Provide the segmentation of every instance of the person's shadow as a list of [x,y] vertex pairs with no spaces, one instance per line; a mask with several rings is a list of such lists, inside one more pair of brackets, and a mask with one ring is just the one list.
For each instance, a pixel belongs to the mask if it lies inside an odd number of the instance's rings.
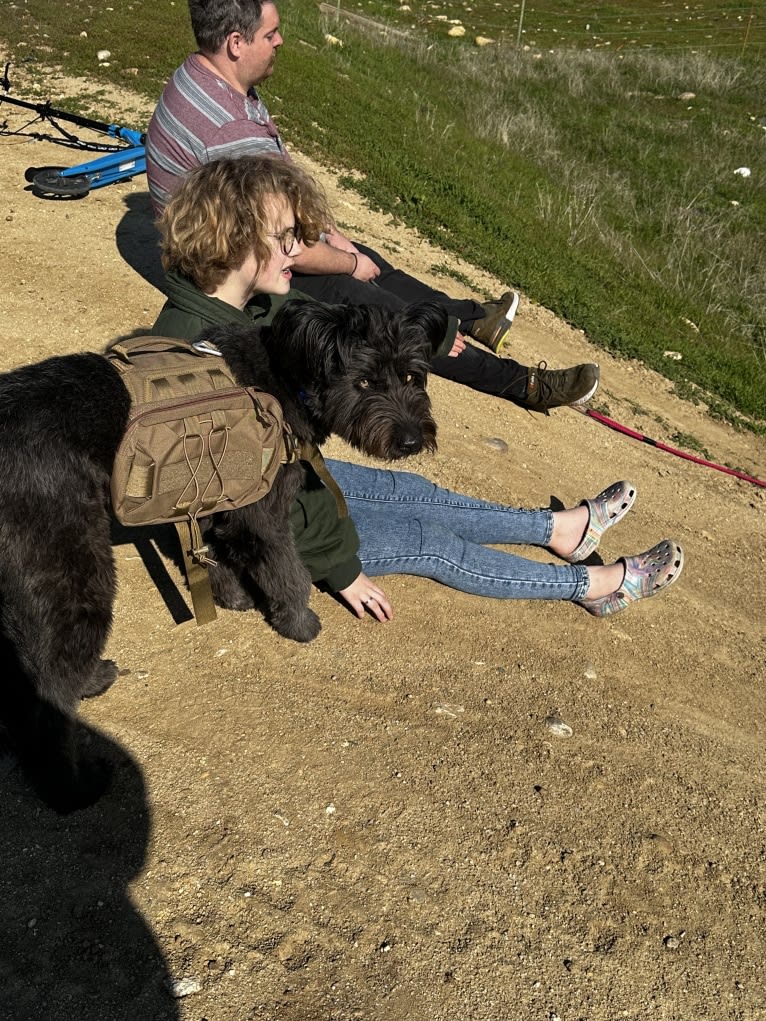
[[164,294],[164,272],[161,264],[159,242],[160,236],[154,222],[155,216],[148,192],[126,194],[124,201],[127,209],[116,229],[115,237],[117,248],[125,262],[149,283]]
[[116,742],[79,721],[89,754],[107,759],[114,769],[111,787],[94,806],[61,817],[39,802],[8,757],[0,761],[0,1021],[106,1021],[175,1021],[180,1015],[168,987],[168,968],[153,934],[130,899],[126,888],[144,866],[151,822],[143,776],[136,762]]

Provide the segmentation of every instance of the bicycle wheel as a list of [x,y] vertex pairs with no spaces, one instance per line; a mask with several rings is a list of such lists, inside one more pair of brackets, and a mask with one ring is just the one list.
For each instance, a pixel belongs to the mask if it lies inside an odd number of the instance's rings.
[[52,197],[79,198],[88,195],[91,186],[89,178],[85,175],[62,176],[61,171],[68,169],[64,167],[46,167],[37,169],[31,178],[32,190],[33,194],[39,197]]

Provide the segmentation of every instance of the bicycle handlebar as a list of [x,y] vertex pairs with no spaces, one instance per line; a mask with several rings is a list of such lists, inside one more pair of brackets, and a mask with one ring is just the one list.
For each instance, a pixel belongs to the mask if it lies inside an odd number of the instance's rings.
[[0,93],[0,102],[6,102],[35,112],[43,119],[54,118],[70,122],[79,126],[111,135],[115,137],[124,138],[134,144],[144,144],[145,137],[142,133],[123,128],[115,124],[109,124],[52,107],[49,100],[42,103],[35,103],[15,98],[7,94],[10,84],[8,73],[10,64],[6,64],[3,76],[0,82],[4,91]]

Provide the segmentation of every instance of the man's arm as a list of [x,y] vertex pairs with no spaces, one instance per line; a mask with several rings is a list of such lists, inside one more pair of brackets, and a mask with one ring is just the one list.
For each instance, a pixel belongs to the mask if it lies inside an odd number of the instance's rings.
[[311,275],[325,275],[334,274],[349,275],[360,281],[371,281],[380,274],[380,269],[365,254],[340,249],[321,240],[314,244],[306,247],[295,260],[295,268],[300,272]]

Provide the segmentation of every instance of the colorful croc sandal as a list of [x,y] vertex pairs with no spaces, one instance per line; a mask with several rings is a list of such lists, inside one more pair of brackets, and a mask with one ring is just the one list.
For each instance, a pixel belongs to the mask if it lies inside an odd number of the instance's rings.
[[619,612],[634,602],[657,595],[675,582],[680,575],[684,564],[684,554],[680,545],[675,541],[666,539],[647,551],[634,557],[620,558],[625,567],[625,575],[621,586],[617,591],[601,598],[580,600],[579,604],[594,616],[603,617]]
[[569,556],[562,558],[571,563],[578,563],[586,559],[598,546],[604,531],[618,523],[631,508],[635,501],[637,493],[636,488],[632,483],[624,481],[614,483],[592,500],[584,500],[580,505],[587,505],[591,514],[587,529],[581,542]]

